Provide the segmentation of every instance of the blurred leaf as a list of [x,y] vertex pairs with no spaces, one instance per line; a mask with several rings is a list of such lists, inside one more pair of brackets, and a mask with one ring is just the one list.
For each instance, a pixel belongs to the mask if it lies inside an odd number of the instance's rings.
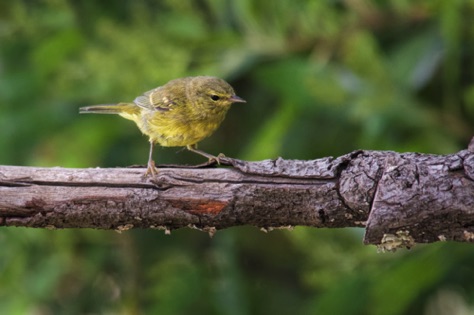
[[[428,291],[434,285],[442,279],[447,267],[443,262],[438,259],[432,259],[437,256],[435,250],[426,249],[426,251],[420,252],[410,257],[405,257],[404,261],[400,262],[397,266],[384,270],[373,276],[373,280],[374,284],[371,291],[373,302],[370,307],[372,314],[380,314],[381,311],[387,314],[402,314],[406,312],[411,304]],[[391,305],[390,310],[386,305]]]
[[388,70],[377,42],[374,37],[374,35],[366,31],[360,30],[355,30],[347,35],[344,41],[344,46],[342,52],[342,60],[346,66],[350,69],[357,75],[376,82],[380,85],[388,85],[389,71]]
[[[321,296],[317,301],[314,306],[311,307],[307,314],[326,314],[330,313],[335,314],[363,314],[367,306],[370,302],[366,289],[367,284],[365,279],[362,277],[354,277],[347,279],[339,279],[340,285],[332,287],[324,293]],[[357,292],[357,295],[352,293]]]
[[269,158],[276,158],[281,155],[281,143],[286,131],[293,122],[297,116],[297,109],[293,103],[287,103],[282,105],[280,109],[270,118],[265,123],[244,154],[243,153],[244,159],[255,160],[259,160]]
[[395,47],[395,51],[392,52],[390,58],[390,66],[393,71],[392,76],[398,85],[403,87],[416,90],[421,88],[427,84],[432,78],[435,72],[439,67],[443,53],[439,40],[439,36],[434,28],[411,37]]
[[76,52],[83,43],[83,39],[82,36],[77,29],[65,29],[65,30],[46,39],[35,48],[32,58],[34,63],[34,67],[36,67],[39,74],[46,80],[47,75],[53,73],[65,63],[67,57]]

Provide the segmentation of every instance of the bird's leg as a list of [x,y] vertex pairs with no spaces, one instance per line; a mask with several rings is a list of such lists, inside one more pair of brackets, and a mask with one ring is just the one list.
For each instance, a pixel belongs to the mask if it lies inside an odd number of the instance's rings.
[[187,145],[186,148],[190,151],[196,153],[209,159],[209,162],[215,161],[216,163],[220,165],[220,158],[225,157],[222,153],[217,156],[212,155],[205,152],[197,149],[197,145],[195,144],[191,145]]
[[153,149],[154,145],[152,141],[150,141],[150,146],[149,157],[147,165],[147,170],[145,174],[145,177],[149,175],[153,176],[153,177],[157,174],[157,170],[155,166],[155,162],[153,160]]

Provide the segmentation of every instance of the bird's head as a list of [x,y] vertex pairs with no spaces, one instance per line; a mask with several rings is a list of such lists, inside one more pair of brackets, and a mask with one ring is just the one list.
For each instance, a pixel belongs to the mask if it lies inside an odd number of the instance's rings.
[[233,88],[224,80],[216,77],[208,76],[197,76],[192,79],[189,85],[188,96],[191,96],[195,104],[199,106],[204,106],[208,108],[224,109],[228,109],[232,103],[245,103],[246,101],[236,95]]

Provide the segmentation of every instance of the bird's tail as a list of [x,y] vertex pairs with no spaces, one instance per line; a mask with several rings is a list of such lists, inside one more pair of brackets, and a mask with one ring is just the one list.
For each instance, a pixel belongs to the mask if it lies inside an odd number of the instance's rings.
[[79,108],[79,113],[83,114],[87,113],[102,114],[118,114],[126,119],[135,120],[138,115],[139,115],[140,111],[139,107],[133,103],[120,103],[118,104],[109,104],[95,105],[83,107]]

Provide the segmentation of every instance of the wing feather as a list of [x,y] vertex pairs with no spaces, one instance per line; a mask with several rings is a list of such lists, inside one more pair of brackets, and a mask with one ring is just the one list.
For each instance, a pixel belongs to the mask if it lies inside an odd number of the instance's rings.
[[138,106],[150,110],[163,111],[167,111],[173,109],[171,108],[178,103],[169,97],[164,95],[162,87],[159,87],[152,90],[146,92],[142,95],[135,98],[134,103]]
[[171,110],[176,107],[183,106],[186,104],[187,100],[186,94],[187,88],[186,90],[187,84],[193,79],[190,77],[186,78],[176,79],[169,82],[165,85],[146,92],[142,95],[137,97],[133,102],[138,106],[149,110],[160,111],[167,111]]

